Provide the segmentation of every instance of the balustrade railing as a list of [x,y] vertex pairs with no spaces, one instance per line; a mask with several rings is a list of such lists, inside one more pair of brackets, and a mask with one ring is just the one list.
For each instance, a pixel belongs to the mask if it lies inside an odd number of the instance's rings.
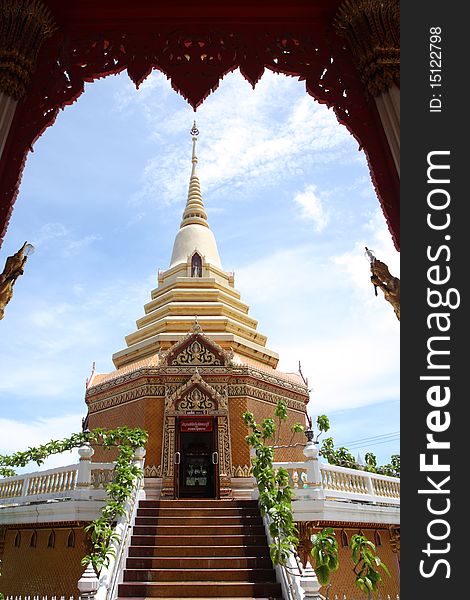
[[400,505],[400,479],[379,474],[322,463],[318,463],[318,449],[312,445],[306,447],[305,452],[307,459],[303,462],[274,462],[275,467],[282,467],[289,472],[290,484],[294,491],[294,497],[300,498],[311,496],[313,492],[318,498],[358,500],[364,502],[379,504]]
[[0,479],[0,505],[22,504],[34,501],[47,500],[53,498],[75,497],[79,491],[87,488],[97,490],[104,490],[106,484],[112,482],[114,470],[114,463],[92,463],[86,460],[84,465],[81,461],[77,464]]
[[78,597],[71,596],[57,595],[48,596],[46,595],[7,595],[4,600],[74,600],[78,600]]

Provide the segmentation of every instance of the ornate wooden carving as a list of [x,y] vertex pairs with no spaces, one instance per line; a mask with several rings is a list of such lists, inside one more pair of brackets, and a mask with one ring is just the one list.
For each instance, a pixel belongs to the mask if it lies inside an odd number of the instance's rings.
[[208,411],[214,411],[216,408],[216,402],[196,385],[192,390],[184,395],[176,404],[176,410],[183,412],[203,411],[204,413]]
[[339,9],[335,22],[337,32],[348,40],[354,54],[363,84],[371,95],[376,96],[384,92],[394,83],[399,84],[400,58],[400,13],[399,0],[346,0]]
[[334,6],[308,20],[299,19],[287,25],[281,19],[268,27],[262,18],[245,25],[244,21],[216,23],[207,17],[191,26],[190,19],[171,25],[156,21],[152,27],[146,27],[136,19],[118,20],[111,29],[97,17],[92,25],[61,30],[45,41],[38,59],[36,72],[21,106],[17,109],[0,175],[4,178],[0,190],[0,237],[4,235],[27,154],[36,140],[55,119],[60,109],[72,103],[83,93],[85,83],[125,70],[137,87],[155,68],[170,78],[172,87],[196,109],[210,93],[216,89],[224,75],[238,68],[254,87],[266,69],[296,77],[305,82],[307,93],[333,109],[340,123],[344,124],[365,150],[371,169],[371,175],[394,240],[398,246],[399,224],[399,183],[396,173],[389,168],[391,159],[390,152],[380,129],[380,122],[374,103],[366,100],[360,79],[355,72],[350,51],[332,28]]
[[39,50],[45,39],[51,36],[57,28],[50,11],[38,0],[1,0],[0,5],[0,91],[17,100],[24,96],[34,71]]
[[196,366],[200,367],[213,366],[229,366],[233,357],[233,353],[227,352],[203,333],[199,324],[195,322],[190,333],[166,351],[160,354],[161,363],[170,366]]

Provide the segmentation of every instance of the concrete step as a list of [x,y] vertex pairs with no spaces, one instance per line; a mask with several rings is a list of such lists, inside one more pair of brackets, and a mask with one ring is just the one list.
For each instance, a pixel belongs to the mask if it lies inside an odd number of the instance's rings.
[[264,525],[252,525],[248,524],[244,525],[193,525],[189,523],[185,525],[162,525],[147,526],[135,525],[133,531],[133,536],[224,536],[265,535]]
[[160,597],[173,598],[177,597],[186,598],[225,598],[230,596],[235,598],[246,597],[282,598],[280,584],[273,582],[221,582],[217,581],[209,582],[205,581],[201,582],[192,581],[190,582],[125,582],[120,584],[118,590],[118,596],[121,598],[127,598],[131,597],[140,598],[147,598]]
[[131,535],[131,546],[171,546],[175,545],[192,546],[210,546],[214,545],[219,546],[249,546],[264,545],[266,542],[264,531],[262,535],[241,534],[237,535],[179,535],[175,537],[175,535]]
[[161,546],[149,545],[131,546],[129,549],[129,557],[147,558],[150,557],[188,557],[192,558],[203,557],[233,557],[237,558],[252,557],[262,557],[269,556],[269,549],[265,538],[257,544],[248,546],[240,545],[216,545],[216,544],[204,546],[189,546],[180,544]]
[[165,569],[169,570],[190,569],[225,569],[229,568],[234,569],[255,569],[272,568],[271,562],[268,557],[252,556],[248,557],[218,556],[216,557],[128,557],[126,563],[126,568],[131,569]]
[[[247,600],[283,600],[282,597],[259,597],[245,596],[244,599]],[[180,597],[175,596],[170,600],[189,600],[194,597],[190,596]],[[218,600],[239,600],[241,597],[235,597],[227,596],[225,597]],[[197,597],[197,600],[214,600],[214,598],[204,597]],[[137,597],[126,597],[126,600],[142,600],[141,598]],[[160,596],[161,600],[167,600],[170,597]],[[118,598],[118,600],[123,600],[119,598]]]
[[151,507],[139,505],[137,512],[137,517],[153,516],[172,517],[211,517],[231,516],[235,517],[248,516],[259,516],[259,509],[256,507],[249,507],[245,508],[230,506],[232,505],[209,507]]
[[234,500],[230,499],[226,500],[216,500],[206,499],[202,500],[198,499],[168,500],[158,499],[160,500],[141,500],[138,505],[143,508],[193,508],[191,509],[208,508],[212,509],[215,508],[258,508],[258,504],[256,500]]
[[248,582],[275,582],[275,574],[272,567],[267,569],[190,569],[132,569],[126,568],[124,575],[124,582],[211,582],[218,581],[223,582],[227,581]]
[[233,516],[229,515],[221,516],[163,516],[159,514],[152,516],[136,516],[135,525],[140,526],[161,526],[165,525],[178,526],[210,526],[219,525],[223,526],[238,525],[250,526],[254,525],[259,526],[263,526],[263,521],[259,515],[239,515]]

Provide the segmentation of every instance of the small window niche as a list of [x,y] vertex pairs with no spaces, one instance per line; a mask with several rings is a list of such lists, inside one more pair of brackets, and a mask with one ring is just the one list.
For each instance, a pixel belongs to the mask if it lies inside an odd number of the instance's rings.
[[69,534],[68,536],[67,543],[67,547],[70,548],[74,548],[75,546],[75,533],[73,529],[72,529]]
[[198,252],[195,252],[192,257],[191,260],[191,277],[202,277],[202,259]]
[[51,532],[49,535],[47,547],[50,548],[54,548],[55,546],[55,533],[56,532],[52,531]]
[[376,530],[374,534],[374,542],[376,547],[382,546],[382,543],[381,536],[378,530]]

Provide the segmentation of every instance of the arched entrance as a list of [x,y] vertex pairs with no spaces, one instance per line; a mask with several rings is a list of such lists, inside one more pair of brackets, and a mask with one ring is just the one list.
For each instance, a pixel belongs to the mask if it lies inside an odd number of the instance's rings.
[[185,0],[176,6],[170,0],[154,5],[142,0],[132,3],[104,0],[98,2],[64,3],[60,0],[23,0],[10,5],[2,4],[2,21],[12,24],[0,50],[6,58],[0,72],[1,154],[0,167],[0,239],[5,235],[27,155],[36,140],[54,121],[59,110],[72,103],[83,93],[85,83],[126,70],[137,87],[154,68],[162,71],[171,81],[173,87],[196,109],[217,86],[225,74],[238,68],[254,87],[266,68],[305,80],[307,93],[333,109],[340,123],[344,124],[365,150],[372,179],[395,245],[399,249],[399,183],[396,148],[398,129],[396,120],[399,64],[398,35],[398,1],[348,0],[343,3],[337,0],[299,0],[294,4],[274,0],[267,5],[263,2],[240,2],[233,4],[194,3]]

